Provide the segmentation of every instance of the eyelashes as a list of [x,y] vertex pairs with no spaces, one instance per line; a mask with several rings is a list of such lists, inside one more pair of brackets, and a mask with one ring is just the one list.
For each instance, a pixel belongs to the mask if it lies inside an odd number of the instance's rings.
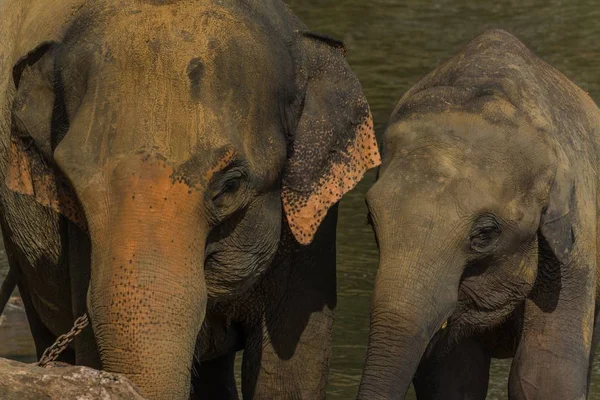
[[242,184],[242,182],[245,176],[241,171],[237,170],[228,173],[223,182],[219,191],[212,198],[213,202],[217,202],[225,196],[234,194],[238,192]]
[[493,214],[485,214],[480,216],[473,226],[469,238],[471,251],[480,252],[492,251],[502,232],[501,224]]

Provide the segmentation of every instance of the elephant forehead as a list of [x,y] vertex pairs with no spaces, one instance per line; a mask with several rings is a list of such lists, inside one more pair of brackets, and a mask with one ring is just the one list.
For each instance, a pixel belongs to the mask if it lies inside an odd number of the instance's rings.
[[[460,112],[423,115],[418,119],[400,121],[388,129],[384,150],[390,151],[388,162],[395,165],[394,170],[399,171],[406,184],[408,193],[411,185],[427,192],[444,196],[448,193],[467,209],[474,211],[482,209],[495,209],[509,220],[520,221],[524,217],[519,207],[530,198],[532,202],[539,197],[540,188],[548,183],[548,171],[553,171],[547,145],[539,132],[524,124],[494,124],[477,114]],[[497,208],[500,203],[504,208]]]
[[424,114],[418,118],[402,121],[392,126],[386,133],[384,148],[389,147],[402,158],[414,154],[423,154],[430,159],[432,166],[449,176],[456,176],[456,166],[462,171],[483,173],[504,171],[519,175],[529,171],[547,168],[551,153],[542,133],[532,127],[524,120],[513,120],[510,124],[505,122],[495,123],[476,113],[456,111],[452,112]]
[[[226,9],[205,5],[201,2],[174,2],[158,7],[154,2],[123,4],[111,10],[102,9],[102,4],[114,4],[108,1],[95,3],[68,32],[61,61],[66,78],[88,76],[83,97],[71,103],[79,105],[71,123],[69,133],[60,145],[66,162],[102,168],[110,159],[126,157],[141,149],[160,152],[176,166],[194,158],[204,160],[206,150],[233,147],[259,170],[267,170],[280,161],[278,155],[285,153],[285,144],[279,130],[280,110],[277,106],[283,85],[291,85],[293,71],[291,57],[279,36],[266,34],[266,28]],[[265,148],[271,150],[266,158],[258,153]],[[206,174],[213,166],[197,170],[199,174]]]
[[194,2],[175,2],[160,7],[147,3],[116,4],[112,0],[87,5],[66,31],[63,41],[61,56],[61,67],[68,76],[88,75],[88,86],[93,86],[94,79],[100,80],[107,91],[117,92],[119,97],[131,96],[148,87],[148,97],[174,86],[183,102],[227,102],[233,98],[244,107],[266,91],[275,92],[277,84],[289,84],[293,79],[293,61],[283,38],[272,33],[273,29],[239,12],[234,13],[226,8]]
[[218,113],[211,107],[187,107],[177,98],[176,88],[168,88],[150,98],[146,96],[146,92],[138,92],[136,96],[110,99],[114,94],[103,95],[99,88],[91,88],[73,119],[68,133],[58,146],[55,157],[92,168],[101,168],[112,159],[125,158],[139,152],[151,152],[160,154],[174,164],[183,162],[198,154],[203,157],[212,149],[232,146],[232,140],[240,147],[240,121],[235,121],[225,109]]
[[259,71],[263,74],[272,71],[271,54],[276,51],[272,37],[256,24],[223,8],[202,6],[194,2],[192,6],[183,4],[170,7],[156,7],[145,4],[134,4],[110,14],[100,28],[103,55],[108,63],[116,64],[119,69],[129,69],[142,70],[146,72],[168,73],[172,79],[191,80],[192,84],[210,76],[210,72],[238,72],[241,65],[252,71]]

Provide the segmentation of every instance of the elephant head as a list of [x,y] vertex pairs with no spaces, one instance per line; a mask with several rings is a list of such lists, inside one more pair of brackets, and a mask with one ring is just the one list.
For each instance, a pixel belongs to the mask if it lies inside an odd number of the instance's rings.
[[243,6],[228,9],[191,2],[88,2],[76,10],[65,31],[30,48],[12,68],[16,91],[12,112],[13,123],[7,186],[17,193],[30,196],[69,219],[89,235],[92,244],[88,308],[104,370],[127,374],[150,399],[188,398],[193,350],[204,318],[207,301],[241,293],[255,282],[279,249],[282,230],[289,228],[299,243],[308,245],[329,208],[356,184],[366,170],[379,162],[369,109],[358,82],[345,61],[340,42],[303,31],[303,26],[279,3],[250,12]]
[[[428,347],[438,342],[450,346],[466,336],[501,325],[530,293],[538,275],[538,255],[566,262],[573,242],[571,223],[573,177],[561,147],[512,105],[492,90],[481,98],[481,91],[447,87],[427,89],[407,97],[399,104],[384,136],[382,165],[376,182],[366,195],[369,213],[380,250],[380,261],[373,299],[368,353],[359,393],[361,399],[400,399],[404,397]],[[433,99],[455,99],[433,105],[427,102]]]

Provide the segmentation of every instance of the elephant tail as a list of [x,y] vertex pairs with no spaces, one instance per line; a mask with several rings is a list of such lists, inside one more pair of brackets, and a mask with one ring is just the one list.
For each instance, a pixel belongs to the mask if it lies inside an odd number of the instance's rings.
[[0,288],[0,316],[3,312],[5,307],[9,300],[12,293],[17,284],[17,281],[12,267],[9,271]]

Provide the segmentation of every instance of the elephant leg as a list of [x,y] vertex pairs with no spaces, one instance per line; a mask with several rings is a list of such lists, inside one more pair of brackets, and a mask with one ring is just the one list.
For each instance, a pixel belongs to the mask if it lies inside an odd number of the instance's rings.
[[[64,220],[67,225],[67,236],[66,240],[67,244],[67,256],[69,264],[69,276],[71,283],[71,296],[73,317],[78,318],[87,312],[87,294],[90,278],[90,264],[91,244],[88,236],[72,223]],[[101,363],[95,338],[91,325],[89,325],[75,338],[74,343],[77,365],[83,365],[97,369],[101,369]]]
[[[39,360],[43,354],[45,350],[55,342],[57,338],[44,323],[33,305],[31,298],[31,292],[27,286],[27,282],[22,273],[22,259],[20,262],[14,250],[16,246],[10,239],[8,234],[9,229],[3,217],[0,222],[5,249],[9,264],[10,272],[14,279],[24,306],[27,319],[36,350],[36,359]],[[71,364],[75,364],[75,358],[73,350],[67,347],[58,358],[58,361],[66,362]]]
[[464,339],[449,351],[442,353],[434,349],[434,353],[426,359],[422,360],[413,381],[418,400],[485,400],[487,394],[491,356],[488,350],[478,341],[474,339]]
[[312,244],[303,247],[290,240],[290,236],[284,237],[284,245],[292,256],[280,258],[281,262],[268,271],[255,291],[256,300],[248,301],[252,305],[248,312],[244,329],[246,336],[242,367],[242,390],[244,399],[264,399],[281,398],[319,400],[325,398],[328,370],[331,352],[332,331],[336,298],[335,251],[335,229],[337,218],[337,207],[328,213]]
[[[18,198],[22,200],[4,209],[0,219],[0,225],[5,249],[11,272],[14,276],[23,302],[30,329],[36,349],[36,353],[38,360],[45,350],[55,342],[58,334],[66,333],[71,328],[73,319],[70,310],[70,284],[64,250],[64,243],[55,214],[48,214],[46,209],[26,198]],[[70,345],[59,357],[58,361],[75,364],[75,353]],[[12,220],[12,226],[20,227],[17,232],[12,230],[8,220]],[[53,300],[50,305],[48,299]]]
[[[516,353],[512,364],[509,381],[509,396],[511,400],[554,399],[571,399],[578,400],[587,398],[588,380],[588,371],[594,330],[595,266],[592,261],[586,261],[582,254],[574,250],[574,260],[567,265],[548,259],[540,268],[535,286],[525,303],[523,328]],[[585,242],[585,238],[579,238],[579,242]]]
[[[39,315],[33,306],[30,295],[24,284],[19,283],[18,287],[25,309],[30,329],[36,349],[37,361],[41,358],[45,350],[55,342],[57,338],[42,321]],[[73,350],[68,346],[60,355],[57,360],[71,364],[75,364],[75,355]]]
[[212,360],[202,362],[194,361],[192,380],[192,392],[189,400],[213,399],[234,400],[239,399],[234,371],[236,353],[232,352]]
[[17,286],[18,281],[17,276],[18,264],[11,249],[12,244],[9,238],[8,239],[6,224],[1,216],[0,221],[1,233],[3,241],[3,246],[5,250],[8,261],[8,272],[0,288],[0,315],[2,314],[14,291]]

